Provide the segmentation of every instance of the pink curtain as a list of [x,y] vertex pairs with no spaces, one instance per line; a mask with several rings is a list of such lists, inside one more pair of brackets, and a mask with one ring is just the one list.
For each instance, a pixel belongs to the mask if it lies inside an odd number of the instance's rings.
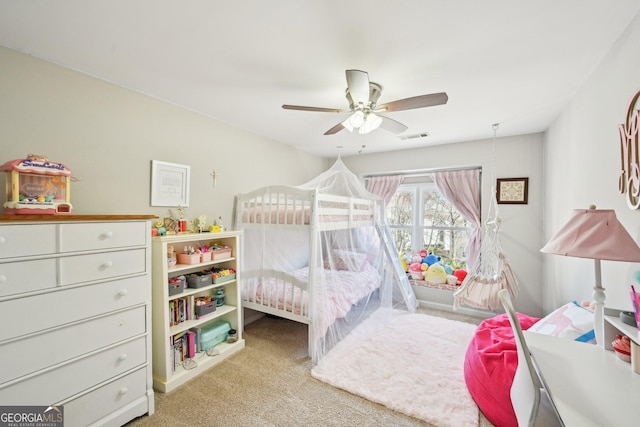
[[367,186],[367,190],[371,193],[380,197],[384,200],[385,206],[388,204],[395,193],[397,189],[404,179],[404,177],[400,175],[395,175],[393,176],[381,176],[368,178]]
[[470,169],[466,170],[459,170],[439,172],[432,173],[431,176],[438,190],[464,217],[473,226],[466,249],[467,267],[467,271],[475,271],[477,261],[481,246],[481,220],[479,190],[479,169]]

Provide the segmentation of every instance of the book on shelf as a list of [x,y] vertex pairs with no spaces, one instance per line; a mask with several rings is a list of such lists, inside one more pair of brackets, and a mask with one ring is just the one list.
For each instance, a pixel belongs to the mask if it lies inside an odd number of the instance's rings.
[[177,367],[181,365],[185,358],[187,353],[186,335],[184,331],[180,333],[173,336],[173,347],[174,361],[173,365],[175,370]]
[[187,332],[186,330],[187,346],[187,358],[191,358],[195,357],[196,350],[195,343],[195,337],[196,335],[194,331],[188,330]]
[[195,336],[194,335],[195,341],[195,350],[196,352],[200,352],[202,351],[200,343],[201,332],[201,328],[197,327],[195,327],[190,329],[190,331],[194,332]]
[[168,305],[169,315],[169,326],[173,326],[183,322],[190,319],[190,301],[186,298],[180,298],[173,300],[169,301]]

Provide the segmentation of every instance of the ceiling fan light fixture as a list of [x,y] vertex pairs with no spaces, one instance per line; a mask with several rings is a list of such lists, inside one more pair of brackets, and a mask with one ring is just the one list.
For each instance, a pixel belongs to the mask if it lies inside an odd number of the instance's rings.
[[342,126],[350,132],[353,132],[354,128],[351,124],[350,121],[351,116],[341,123]]
[[359,128],[364,124],[365,120],[365,116],[362,110],[357,110],[352,114],[348,120],[350,124],[353,128]]
[[359,128],[359,134],[366,134],[371,132],[376,129],[380,126],[382,122],[382,118],[372,112],[368,112],[365,117],[363,124]]

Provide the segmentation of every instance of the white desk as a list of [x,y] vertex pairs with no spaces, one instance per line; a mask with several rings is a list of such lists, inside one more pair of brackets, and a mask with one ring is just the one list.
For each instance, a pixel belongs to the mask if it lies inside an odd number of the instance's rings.
[[629,363],[618,360],[614,353],[598,346],[540,334],[524,331],[525,340],[531,352],[534,362],[553,401],[566,427],[583,427],[587,426],[602,427],[622,427],[636,425],[640,422],[640,375],[633,372]]

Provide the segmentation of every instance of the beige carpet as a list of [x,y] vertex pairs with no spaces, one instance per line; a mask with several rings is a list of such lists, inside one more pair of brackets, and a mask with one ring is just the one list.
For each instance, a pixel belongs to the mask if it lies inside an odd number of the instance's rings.
[[[156,393],[155,401],[156,411],[155,415],[141,417],[129,423],[128,427],[161,426],[278,426],[430,426],[425,422],[399,413],[314,379],[310,376],[311,364],[307,354],[307,333],[305,325],[285,320],[264,317],[248,325],[245,330],[246,347],[238,353],[202,374],[193,380],[168,394]],[[424,313],[439,315],[478,324],[480,319],[422,309]],[[478,422],[471,427],[491,427],[490,423],[480,415]]]

